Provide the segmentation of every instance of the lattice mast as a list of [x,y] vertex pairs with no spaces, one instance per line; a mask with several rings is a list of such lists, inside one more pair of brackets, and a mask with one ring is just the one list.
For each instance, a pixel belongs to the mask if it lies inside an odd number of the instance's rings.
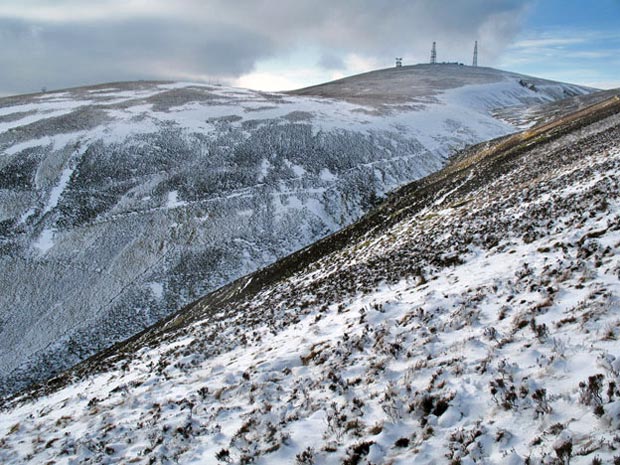
[[478,65],[478,43],[476,40],[475,43],[473,55],[473,60],[472,65],[473,67],[477,67]]
[[437,60],[436,44],[435,40],[432,44],[431,55],[430,60],[430,64],[436,64]]

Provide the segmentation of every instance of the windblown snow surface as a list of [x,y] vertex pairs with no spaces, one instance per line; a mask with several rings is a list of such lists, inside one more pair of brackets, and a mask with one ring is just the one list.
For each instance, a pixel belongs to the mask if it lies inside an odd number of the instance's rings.
[[343,98],[282,94],[186,83],[122,83],[0,100],[0,355],[0,393],[15,391],[34,381],[40,381],[116,341],[129,337],[197,298],[351,223],[391,189],[438,170],[454,149],[514,131],[514,126],[491,115],[495,109],[550,101],[591,91],[585,88],[535,79],[495,70],[444,65],[385,70],[343,81],[375,90],[372,97],[353,102],[343,89]]
[[[56,389],[27,394],[5,405],[0,417],[0,460],[4,463],[350,464],[564,464],[617,463],[620,455],[620,185],[620,100],[599,112],[590,112],[551,128],[528,132],[469,150],[438,173],[397,192],[388,201],[353,226],[201,300],[172,319],[118,348],[112,357],[87,364],[56,382]],[[285,270],[315,253],[318,258],[285,274]],[[331,244],[346,244],[328,253]],[[282,279],[267,278],[281,272]]]

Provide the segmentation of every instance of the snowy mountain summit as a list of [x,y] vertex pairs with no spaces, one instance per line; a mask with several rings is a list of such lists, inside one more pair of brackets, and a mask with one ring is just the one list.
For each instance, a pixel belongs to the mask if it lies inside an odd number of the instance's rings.
[[208,295],[137,336],[78,365],[46,385],[6,401],[0,415],[0,461],[9,464],[29,463],[340,464],[565,464],[618,463],[620,459],[620,185],[620,98],[615,96],[561,118],[463,150],[440,171],[396,190],[387,200],[349,227]]
[[457,148],[513,132],[522,122],[510,123],[494,116],[499,109],[552,101],[592,90],[491,69],[447,65],[419,66],[382,70],[291,93],[269,93],[188,83],[137,82],[109,84],[49,93],[0,99],[0,340],[0,392],[14,392],[34,381],[41,381],[117,341],[133,335],[204,294],[260,268],[353,222],[377,203],[377,199],[394,188],[438,170]]

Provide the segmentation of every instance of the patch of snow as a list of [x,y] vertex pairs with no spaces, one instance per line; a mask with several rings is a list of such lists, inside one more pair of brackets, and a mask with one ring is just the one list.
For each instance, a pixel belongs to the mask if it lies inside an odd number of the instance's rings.
[[271,167],[271,164],[267,158],[263,158],[261,162],[257,179],[260,182],[264,181],[265,177],[269,174],[269,171]]
[[28,219],[30,217],[36,212],[35,208],[31,207],[23,214],[20,217],[18,224],[24,224]]
[[157,300],[161,300],[163,298],[164,292],[164,288],[161,282],[151,282],[147,284],[151,292],[155,297]]
[[294,173],[297,177],[302,177],[306,172],[306,171],[302,166],[292,163],[291,162],[289,166],[290,166]]
[[68,109],[66,110],[58,110],[46,112],[39,112],[32,115],[27,116],[21,119],[4,123],[0,123],[0,134],[8,131],[11,129],[27,125],[46,119],[53,118],[69,114],[74,110]]
[[187,204],[187,202],[179,200],[178,197],[178,191],[174,190],[169,192],[168,195],[167,199],[166,208],[175,208],[188,205]]
[[322,168],[319,174],[320,179],[327,182],[331,182],[335,181],[339,178],[331,172],[328,168]]
[[58,204],[63,192],[67,186],[74,171],[74,168],[65,168],[62,172],[59,181],[57,185],[51,189],[49,197],[45,207],[42,213],[44,215],[54,209]]
[[55,230],[51,229],[44,229],[40,234],[35,242],[33,243],[33,247],[39,251],[39,255],[43,255],[49,251],[54,245],[54,240],[53,242]]
[[30,140],[13,145],[5,149],[2,153],[9,155],[13,155],[20,152],[31,148],[50,145],[51,141],[51,137],[42,137],[44,138]]

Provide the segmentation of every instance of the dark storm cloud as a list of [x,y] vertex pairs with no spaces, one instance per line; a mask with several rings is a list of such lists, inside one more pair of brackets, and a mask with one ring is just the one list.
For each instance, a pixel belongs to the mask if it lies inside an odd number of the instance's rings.
[[300,45],[317,47],[322,57],[317,65],[329,69],[343,68],[347,54],[373,59],[386,56],[401,55],[411,59],[425,59],[433,39],[438,41],[441,59],[456,59],[469,54],[474,38],[483,41],[487,62],[501,52],[518,30],[525,2],[506,0],[444,0],[300,0],[283,2],[279,0],[154,0],[147,2],[136,0],[95,0],[87,3],[74,0],[24,0],[14,6],[0,6],[0,92],[11,93],[33,91],[43,86],[55,88],[88,83],[128,79],[170,79],[205,76],[219,78],[233,78],[250,72],[259,59],[283,57]]

